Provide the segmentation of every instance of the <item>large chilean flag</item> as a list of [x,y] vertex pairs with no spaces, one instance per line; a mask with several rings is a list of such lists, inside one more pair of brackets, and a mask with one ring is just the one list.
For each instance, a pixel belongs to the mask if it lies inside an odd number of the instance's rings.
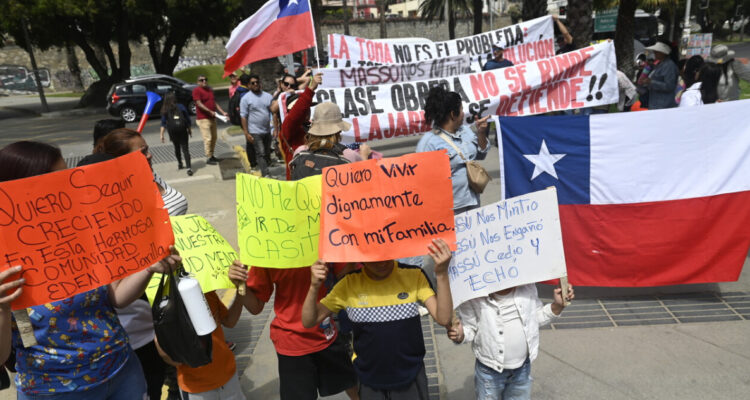
[[266,3],[254,14],[238,25],[232,32],[226,47],[228,53],[224,68],[224,78],[243,66],[256,61],[288,54],[315,46],[315,36],[310,9],[309,0],[271,0]]
[[586,286],[652,286],[730,281],[737,281],[750,246],[750,100],[644,112],[586,116],[531,117],[501,118],[501,182],[505,196],[510,197],[552,186],[557,188],[565,254],[571,283]]

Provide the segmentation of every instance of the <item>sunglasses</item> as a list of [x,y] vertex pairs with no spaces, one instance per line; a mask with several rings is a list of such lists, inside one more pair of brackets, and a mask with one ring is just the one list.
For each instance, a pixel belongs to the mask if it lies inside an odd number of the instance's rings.
[[252,85],[259,84],[259,81],[250,81],[249,84]]
[[284,81],[282,81],[281,84],[285,86],[291,86],[292,84],[288,82]]
[[199,81],[197,82],[204,82],[208,80],[206,78],[202,78],[197,80]]

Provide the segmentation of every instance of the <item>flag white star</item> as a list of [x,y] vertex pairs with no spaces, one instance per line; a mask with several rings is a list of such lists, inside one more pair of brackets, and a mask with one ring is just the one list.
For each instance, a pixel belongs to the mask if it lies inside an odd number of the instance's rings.
[[567,154],[550,154],[544,139],[543,138],[539,154],[523,155],[529,161],[534,164],[534,170],[531,179],[532,180],[544,172],[547,173],[556,179],[558,179],[554,165],[558,161],[563,158]]
[[288,5],[289,6],[293,4],[299,5],[298,0],[289,0]]

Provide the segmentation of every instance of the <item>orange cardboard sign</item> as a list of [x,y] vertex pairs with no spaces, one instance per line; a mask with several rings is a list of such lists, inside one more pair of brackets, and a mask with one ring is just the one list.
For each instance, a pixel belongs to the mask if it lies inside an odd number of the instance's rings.
[[428,254],[427,246],[435,238],[442,238],[455,250],[455,240],[451,171],[447,153],[442,151],[409,154],[401,157],[371,160],[325,168],[322,175],[321,233],[319,243],[319,257],[327,262],[345,262],[378,261]]
[[168,247],[175,242],[168,214],[153,178],[153,174],[143,154],[135,152],[110,161],[18,180],[0,183],[0,263],[2,271],[17,264],[23,267],[20,275],[26,279],[21,296],[13,302],[12,309],[19,309],[65,299],[107,284],[144,269],[169,255]]

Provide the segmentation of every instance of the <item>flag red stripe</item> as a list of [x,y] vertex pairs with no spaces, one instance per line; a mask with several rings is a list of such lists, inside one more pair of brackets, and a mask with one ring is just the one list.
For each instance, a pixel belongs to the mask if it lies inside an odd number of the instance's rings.
[[638,287],[698,283],[737,281],[750,246],[750,191],[681,200],[632,204],[590,205],[559,205],[569,281],[574,285],[594,286]]
[[244,42],[236,52],[225,61],[225,76],[252,62],[288,54],[315,46],[312,23],[309,12],[307,12],[300,14],[281,18],[275,21],[258,36]]

